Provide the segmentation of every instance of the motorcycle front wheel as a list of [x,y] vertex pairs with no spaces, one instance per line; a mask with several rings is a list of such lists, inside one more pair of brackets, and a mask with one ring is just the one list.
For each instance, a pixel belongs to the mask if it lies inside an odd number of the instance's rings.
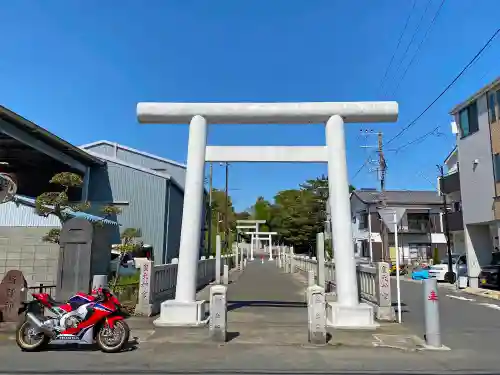
[[45,347],[49,343],[50,339],[45,335],[37,330],[30,321],[23,321],[18,327],[16,331],[16,342],[20,349],[24,351],[32,352],[39,351]]
[[96,338],[96,342],[101,351],[109,353],[115,353],[121,351],[125,346],[128,342],[130,334],[130,329],[127,323],[123,320],[119,320],[114,322],[114,327],[110,328],[107,324],[104,325],[100,328]]

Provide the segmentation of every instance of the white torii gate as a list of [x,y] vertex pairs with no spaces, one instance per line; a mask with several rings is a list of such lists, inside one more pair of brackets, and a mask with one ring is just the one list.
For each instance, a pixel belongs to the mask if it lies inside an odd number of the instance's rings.
[[[255,233],[256,232],[259,232],[259,225],[262,224],[266,223],[266,220],[253,220],[247,219],[249,220],[237,220],[237,224],[244,224],[242,225],[237,225],[236,228],[237,230],[246,229],[253,229]],[[254,259],[254,235],[250,232],[246,234],[251,234],[250,258],[251,261],[255,260]]]
[[[313,163],[324,162],[328,164],[330,206],[333,243],[335,249],[337,302],[328,304],[329,324],[339,327],[365,327],[373,325],[373,310],[369,305],[359,303],[352,233],[345,144],[344,122],[394,122],[398,118],[398,102],[317,102],[313,103],[140,103],[136,106],[139,123],[174,124],[189,123],[189,135],[186,178],[176,292],[175,299],[164,301],[161,306],[161,316],[155,321],[155,325],[196,325],[205,324],[205,301],[196,301],[196,284],[202,214],[205,162],[300,162]],[[325,123],[326,146],[207,146],[208,122],[223,124],[308,124]]]
[[279,234],[276,232],[246,232],[247,235],[251,235],[252,237],[251,251],[252,255],[252,261],[253,259],[253,246],[254,236],[257,241],[268,241],[269,247],[269,261],[273,261],[272,252],[272,236]]

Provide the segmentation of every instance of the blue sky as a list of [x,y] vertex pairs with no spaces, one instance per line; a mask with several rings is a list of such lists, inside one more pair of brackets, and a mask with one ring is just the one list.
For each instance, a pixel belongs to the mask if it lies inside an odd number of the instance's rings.
[[[348,124],[346,130],[349,172],[352,177],[367,157],[360,129],[380,130],[388,140],[424,109],[475,54],[498,27],[500,8],[499,0],[447,0],[404,79],[400,79],[442,0],[418,0],[407,30],[388,75],[385,89],[380,90],[380,84],[412,6],[413,0],[356,0],[350,1],[322,0],[218,0],[99,1],[95,0],[17,0],[3,3],[0,33],[3,37],[0,64],[0,99],[2,104],[77,145],[101,139],[110,140],[182,162],[186,159],[188,129],[186,125],[138,125],[135,112],[136,103],[142,101],[336,101],[397,100],[400,105],[400,118],[396,124]],[[500,37],[457,84],[411,129],[387,148],[395,148],[439,126],[440,136],[433,136],[398,153],[388,151],[386,155],[388,166],[387,185],[388,189],[431,189],[436,177],[436,163],[442,162],[454,144],[448,112],[456,104],[499,75]],[[259,194],[271,199],[278,190],[295,187],[305,180],[326,172],[326,166],[313,164],[242,164],[231,165],[230,179],[231,194],[238,209],[247,208]],[[209,143],[217,145],[324,145],[322,125],[264,126],[215,125],[210,128]],[[375,175],[366,169],[351,182],[357,187],[377,186]],[[224,172],[222,167],[215,167],[215,187],[224,188]],[[424,18],[408,53],[404,54],[423,13]]]

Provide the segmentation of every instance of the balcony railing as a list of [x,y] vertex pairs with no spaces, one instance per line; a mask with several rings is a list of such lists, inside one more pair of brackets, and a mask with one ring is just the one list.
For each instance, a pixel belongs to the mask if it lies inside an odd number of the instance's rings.
[[458,212],[452,212],[448,213],[448,220],[449,230],[452,231],[461,231],[464,229],[462,212],[460,211],[456,211]]
[[440,184],[441,192],[445,194],[449,194],[455,192],[460,191],[460,176],[458,171],[456,172],[445,176],[440,180]]
[[430,222],[429,220],[421,219],[414,220],[410,219],[408,221],[408,231],[411,232],[418,232],[425,233],[429,232],[431,227]]

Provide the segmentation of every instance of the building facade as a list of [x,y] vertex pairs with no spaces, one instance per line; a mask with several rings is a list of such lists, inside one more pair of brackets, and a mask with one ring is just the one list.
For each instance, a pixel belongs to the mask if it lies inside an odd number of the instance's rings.
[[478,287],[478,278],[482,266],[488,265],[492,258],[492,253],[499,248],[498,239],[500,231],[500,78],[477,92],[465,101],[456,106],[450,113],[454,118],[456,127],[458,166],[456,174],[459,180],[460,185],[461,207],[463,219],[464,239],[467,256],[469,283],[472,287]]
[[[80,146],[91,155],[104,161],[105,165],[98,168],[92,168],[89,187],[89,200],[94,208],[110,204],[116,205],[122,209],[122,213],[115,218],[123,228],[131,227],[140,229],[143,241],[153,247],[154,261],[160,263],[167,263],[179,256],[180,239],[186,166],[182,164],[122,145],[108,141],[100,141]],[[205,245],[200,243],[200,253]]]
[[59,219],[53,216],[44,217],[37,215],[34,209],[34,199],[42,193],[55,190],[49,181],[56,173],[71,172],[80,176],[83,181],[83,188],[70,189],[68,196],[71,201],[87,200],[90,171],[93,167],[103,166],[104,162],[54,135],[43,128],[4,107],[0,106],[0,172],[9,175],[17,184],[17,201],[0,204],[0,280],[7,271],[16,269],[22,272],[30,286],[42,284],[48,286],[55,285],[59,255],[59,245],[41,240],[50,229],[57,229],[61,227]]
[[385,260],[396,261],[396,253],[394,227],[392,217],[387,221],[381,213],[383,208],[396,212],[400,220],[397,227],[400,262],[406,264],[417,262],[427,262],[436,255],[440,258],[444,257],[446,250],[446,239],[443,233],[442,213],[441,212],[442,204],[440,196],[435,191],[386,191],[382,193],[375,190],[365,190],[361,189],[351,193],[351,207],[353,238],[357,255],[361,257],[370,258],[374,261]]
[[[459,172],[458,153],[458,149],[456,146],[447,157],[444,163],[446,167],[443,178],[438,178],[439,193],[445,194],[448,206],[449,206],[448,211],[447,220],[449,228],[450,238],[452,245],[452,252],[458,254],[466,254],[464,228],[462,210],[462,203],[460,179]],[[447,223],[445,219],[443,223]]]

